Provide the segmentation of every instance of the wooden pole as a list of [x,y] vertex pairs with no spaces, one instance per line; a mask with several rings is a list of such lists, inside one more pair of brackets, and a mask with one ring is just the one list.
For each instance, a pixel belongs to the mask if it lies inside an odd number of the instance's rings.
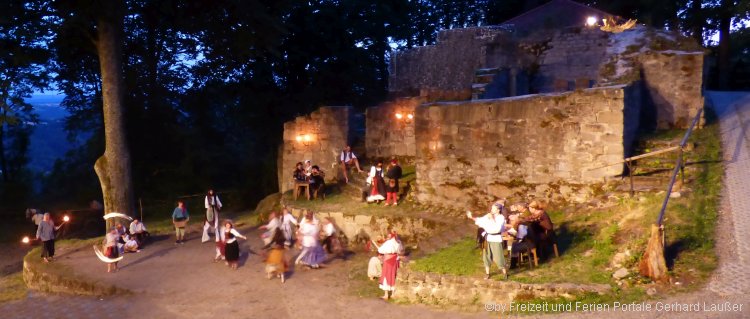
[[639,264],[639,271],[641,275],[646,276],[658,282],[666,282],[668,278],[666,263],[664,256],[664,244],[662,234],[663,228],[655,224],[651,226],[651,233],[646,251],[643,256]]
[[143,224],[143,211],[142,200],[140,197],[138,201],[139,201],[140,216],[140,220]]

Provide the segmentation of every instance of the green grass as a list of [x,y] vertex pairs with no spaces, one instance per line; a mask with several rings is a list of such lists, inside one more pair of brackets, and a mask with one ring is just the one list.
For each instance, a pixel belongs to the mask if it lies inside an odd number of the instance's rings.
[[475,275],[483,273],[483,266],[481,262],[481,250],[475,249],[475,242],[473,238],[466,238],[446,248],[442,249],[426,258],[416,260],[410,267],[418,271],[445,274],[468,275]]

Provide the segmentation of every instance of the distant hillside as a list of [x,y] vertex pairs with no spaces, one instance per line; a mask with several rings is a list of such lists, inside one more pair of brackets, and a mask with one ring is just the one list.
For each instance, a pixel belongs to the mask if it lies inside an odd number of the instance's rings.
[[36,95],[26,101],[34,106],[34,109],[40,117],[40,123],[35,127],[30,140],[30,150],[29,155],[30,159],[29,168],[38,172],[46,172],[52,169],[56,160],[61,158],[78,144],[80,144],[82,139],[78,138],[79,142],[72,142],[67,139],[67,134],[64,129],[64,119],[69,113],[59,105],[63,98],[61,95]]

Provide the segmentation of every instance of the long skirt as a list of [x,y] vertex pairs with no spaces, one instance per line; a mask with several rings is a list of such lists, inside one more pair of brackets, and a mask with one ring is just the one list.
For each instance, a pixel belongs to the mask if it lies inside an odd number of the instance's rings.
[[385,195],[386,195],[384,190],[385,188],[383,184],[383,179],[381,178],[376,178],[378,177],[372,179],[372,184],[369,195],[367,198],[367,202],[380,201],[385,200],[384,194]]
[[286,272],[287,267],[285,257],[285,248],[272,248],[269,252],[266,259],[266,265],[265,269],[267,273],[282,273]]
[[116,245],[114,246],[109,246],[105,248],[105,256],[112,259],[119,257],[119,250]]
[[369,259],[367,275],[370,279],[371,278],[381,277],[382,269],[382,263],[381,259],[377,256],[374,256]]
[[395,291],[396,280],[397,270],[399,266],[398,258],[398,254],[385,254],[384,257],[382,269],[382,274],[380,278],[379,285],[380,289],[387,291]]
[[43,245],[41,255],[42,258],[49,258],[54,257],[55,251],[54,239],[52,239],[47,241],[43,241]]
[[303,247],[302,253],[304,257],[300,260],[303,264],[313,266],[322,264],[325,260],[326,256],[325,252],[320,244],[312,247]]
[[239,244],[237,240],[233,241],[235,242],[227,243],[225,246],[225,257],[226,261],[231,262],[235,262],[239,260]]

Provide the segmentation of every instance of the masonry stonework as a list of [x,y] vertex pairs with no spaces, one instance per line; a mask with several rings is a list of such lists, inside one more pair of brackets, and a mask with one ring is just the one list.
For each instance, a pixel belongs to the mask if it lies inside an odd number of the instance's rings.
[[522,185],[545,184],[561,182],[575,184],[601,182],[605,179],[622,173],[622,165],[599,167],[623,159],[637,129],[638,105],[625,95],[635,94],[632,87],[617,86],[605,88],[589,89],[559,94],[532,95],[515,98],[429,104],[418,108],[416,114],[416,174],[417,178],[416,197],[420,202],[458,209],[484,202],[493,197],[507,197],[506,190]]
[[688,52],[661,51],[657,52],[647,52],[639,57],[643,76],[650,102],[655,106],[656,114],[656,128],[669,128],[673,124],[677,127],[688,127],[698,111],[703,107],[704,101],[702,94],[703,62],[703,52]]
[[[416,108],[425,101],[423,98],[413,97],[415,98],[402,98],[384,103],[377,107],[371,107],[366,110],[366,151],[368,155],[373,158],[387,158],[391,156],[405,156],[412,157],[416,156],[416,150],[414,126],[414,119],[409,119],[407,115],[414,114]],[[397,112],[403,117],[399,120],[396,116]]]
[[311,160],[313,164],[319,165],[322,170],[328,173],[325,178],[332,179],[337,175],[335,170],[338,156],[343,148],[347,143],[349,128],[350,107],[322,107],[316,111],[306,116],[301,116],[284,124],[283,142],[279,150],[277,169],[279,191],[283,193],[292,188],[292,175],[296,163],[306,160]]

